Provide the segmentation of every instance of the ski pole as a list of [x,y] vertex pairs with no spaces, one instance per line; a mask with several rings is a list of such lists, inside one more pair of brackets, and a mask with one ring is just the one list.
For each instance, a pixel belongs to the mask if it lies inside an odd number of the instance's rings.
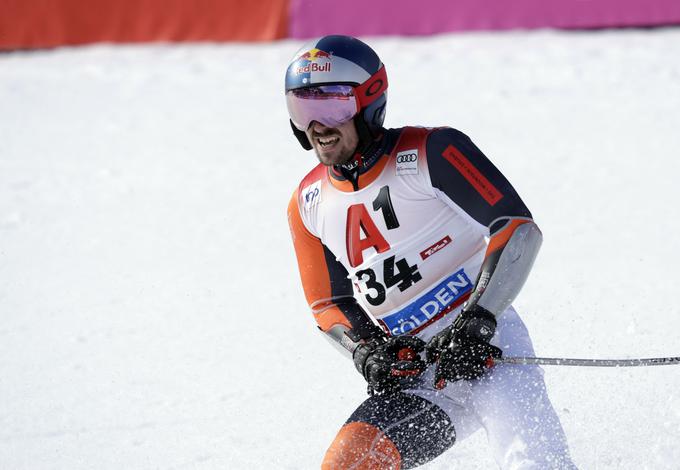
[[680,364],[680,357],[645,358],[627,359],[590,359],[568,358],[524,357],[504,357],[500,358],[493,358],[493,364],[539,365],[576,366],[609,367],[633,367]]

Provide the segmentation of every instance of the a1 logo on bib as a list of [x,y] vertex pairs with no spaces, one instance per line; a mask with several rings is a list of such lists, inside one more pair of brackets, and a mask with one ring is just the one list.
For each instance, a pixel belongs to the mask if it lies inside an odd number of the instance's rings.
[[418,174],[418,149],[412,149],[399,152],[396,156],[396,175],[400,176],[403,175]]
[[321,198],[321,182],[320,180],[306,187],[302,191],[302,197],[304,204],[304,209],[309,210],[315,205],[319,203]]

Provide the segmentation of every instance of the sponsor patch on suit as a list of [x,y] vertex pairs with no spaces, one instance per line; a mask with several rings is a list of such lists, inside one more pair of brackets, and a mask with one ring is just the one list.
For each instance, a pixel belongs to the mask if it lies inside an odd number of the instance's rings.
[[303,204],[304,210],[310,210],[314,206],[320,202],[321,198],[321,180],[319,180],[304,188],[303,187],[302,194]]
[[413,149],[409,150],[402,151],[396,154],[396,175],[400,176],[407,175],[418,174],[418,149]]
[[397,336],[419,330],[464,302],[468,297],[474,286],[464,269],[460,269],[439,283],[410,304],[398,311],[381,318],[379,320],[393,336]]

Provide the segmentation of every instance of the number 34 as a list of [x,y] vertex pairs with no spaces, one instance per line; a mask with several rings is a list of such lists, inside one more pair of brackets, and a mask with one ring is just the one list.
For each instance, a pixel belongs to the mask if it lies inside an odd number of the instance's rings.
[[[405,258],[395,262],[395,255],[384,260],[383,267],[383,279],[384,285],[377,280],[375,271],[369,268],[357,272],[356,275],[359,281],[365,281],[366,288],[375,290],[375,295],[365,294],[366,300],[372,305],[377,306],[383,303],[386,299],[386,289],[396,285],[402,292],[423,278],[418,271],[417,265],[410,266]],[[397,270],[395,274],[395,266]]]

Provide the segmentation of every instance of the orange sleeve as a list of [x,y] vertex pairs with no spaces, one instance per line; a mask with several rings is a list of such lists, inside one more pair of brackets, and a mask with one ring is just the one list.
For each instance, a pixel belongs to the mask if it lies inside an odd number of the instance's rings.
[[320,239],[311,234],[305,227],[300,215],[298,200],[298,191],[296,190],[291,198],[288,208],[288,219],[298,264],[299,271],[305,296],[317,323],[322,331],[328,331],[334,326],[339,324],[351,329],[352,325],[348,319],[336,304],[332,293],[331,280],[324,247]]
[[533,221],[528,218],[511,218],[503,228],[492,235],[489,241],[485,256],[487,258],[494,253],[504,248],[517,228],[521,225]]

